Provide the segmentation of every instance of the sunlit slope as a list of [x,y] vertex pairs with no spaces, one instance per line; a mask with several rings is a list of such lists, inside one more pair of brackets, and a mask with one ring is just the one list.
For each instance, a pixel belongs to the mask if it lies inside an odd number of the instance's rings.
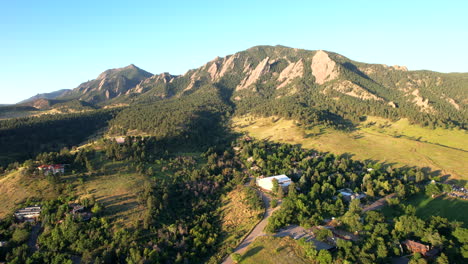
[[297,121],[274,118],[256,118],[249,116],[233,118],[233,126],[236,131],[245,132],[256,138],[263,139],[267,138],[274,141],[296,144],[300,144],[304,147],[326,152],[332,152],[337,154],[346,153],[352,154],[353,158],[364,160],[370,159],[400,166],[406,165],[411,166],[428,167],[435,171],[440,171],[441,175],[449,175],[454,178],[461,178],[468,179],[468,136],[465,131],[438,129],[434,130],[409,124],[405,119],[394,123],[378,118],[369,118],[364,122],[353,132],[343,132],[321,127],[315,127],[309,130],[301,127]]

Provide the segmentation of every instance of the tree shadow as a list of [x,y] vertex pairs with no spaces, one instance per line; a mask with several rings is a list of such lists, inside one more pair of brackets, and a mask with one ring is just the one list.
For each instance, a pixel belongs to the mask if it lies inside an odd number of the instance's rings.
[[243,256],[243,258],[251,257],[260,252],[264,247],[262,246],[257,246],[255,247],[254,247],[248,250]]
[[352,159],[353,156],[354,158],[355,154],[347,152],[344,153],[343,152],[340,156],[343,158],[348,159]]

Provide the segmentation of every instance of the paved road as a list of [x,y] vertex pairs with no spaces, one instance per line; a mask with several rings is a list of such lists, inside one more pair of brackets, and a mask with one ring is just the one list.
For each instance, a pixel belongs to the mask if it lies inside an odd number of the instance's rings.
[[300,226],[296,225],[290,225],[284,228],[283,228],[277,232],[274,236],[277,237],[283,237],[287,236],[291,237],[295,239],[300,239],[304,238],[306,242],[313,242],[317,250],[327,249],[326,250],[333,248],[334,246],[318,240],[314,238],[311,232]]
[[41,227],[40,223],[36,223],[32,228],[30,236],[27,244],[32,254],[38,250],[37,241],[40,231]]
[[[267,234],[263,232],[263,231],[268,222],[268,218],[272,215],[273,212],[280,208],[280,205],[275,208],[270,208],[270,199],[272,199],[263,193],[264,192],[259,191],[257,191],[261,194],[266,210],[263,218],[252,231],[238,246],[234,251],[233,253],[237,253],[241,254],[245,253],[245,252],[247,248],[257,237],[262,236]],[[226,264],[232,264],[233,262],[230,256],[229,256],[221,263]]]

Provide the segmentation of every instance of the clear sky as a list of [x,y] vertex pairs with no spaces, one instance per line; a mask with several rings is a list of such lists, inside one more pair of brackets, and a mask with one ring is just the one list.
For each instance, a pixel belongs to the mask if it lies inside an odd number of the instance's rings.
[[95,78],[105,69],[122,67],[132,63],[152,73],[169,72],[175,74],[181,74],[192,68],[196,68],[217,56],[224,56],[257,45],[282,45],[313,50],[322,49],[337,52],[353,60],[392,65],[405,65],[411,70],[426,69],[444,72],[468,72],[468,1],[398,1],[394,0],[352,1],[325,0],[315,1],[273,1],[238,0],[234,1],[156,1],[84,0],[76,1],[0,0],[0,103],[14,103],[39,93],[77,87],[82,82]]

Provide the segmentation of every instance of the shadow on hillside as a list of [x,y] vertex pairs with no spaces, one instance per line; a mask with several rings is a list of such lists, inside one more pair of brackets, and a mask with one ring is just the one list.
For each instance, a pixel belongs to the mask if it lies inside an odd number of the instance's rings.
[[366,80],[371,80],[368,76],[361,71],[353,64],[349,62],[346,62],[342,64],[345,68],[357,74],[363,78],[368,79]]

